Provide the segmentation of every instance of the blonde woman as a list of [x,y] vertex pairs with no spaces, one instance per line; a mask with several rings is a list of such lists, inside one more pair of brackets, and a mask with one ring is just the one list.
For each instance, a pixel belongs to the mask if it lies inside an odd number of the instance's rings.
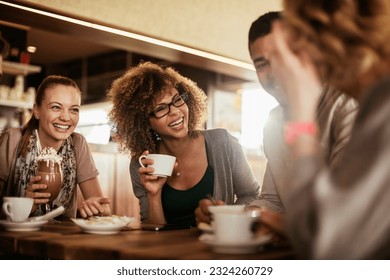
[[[98,173],[88,145],[84,137],[80,134],[74,132],[79,120],[79,115],[81,99],[81,93],[76,83],[67,77],[51,75],[45,78],[38,88],[33,109],[32,117],[22,129],[15,128],[5,131],[0,138],[0,186],[1,196],[25,196],[34,198],[34,205],[32,211],[33,216],[45,214],[46,208],[40,207],[49,203],[50,193],[44,191],[48,185],[38,183],[41,178],[37,175],[37,159],[41,151],[47,147],[53,148],[62,159],[61,163],[62,175],[62,184],[60,193],[48,207],[55,208],[61,205],[65,208],[64,216],[69,218],[76,217],[77,209],[82,218],[100,214],[110,215],[109,199],[103,197],[98,178]],[[85,200],[81,205],[77,206],[77,187],[79,187]]]

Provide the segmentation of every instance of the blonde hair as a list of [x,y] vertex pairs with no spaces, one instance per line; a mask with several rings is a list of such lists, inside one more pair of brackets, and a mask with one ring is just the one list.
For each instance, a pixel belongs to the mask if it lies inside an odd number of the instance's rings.
[[305,0],[285,0],[283,14],[290,39],[291,48],[296,52],[306,49],[317,65],[322,79],[339,89],[354,97],[359,98],[361,93],[370,80],[379,78],[389,71],[390,55],[390,19],[387,0],[319,0],[315,1]]

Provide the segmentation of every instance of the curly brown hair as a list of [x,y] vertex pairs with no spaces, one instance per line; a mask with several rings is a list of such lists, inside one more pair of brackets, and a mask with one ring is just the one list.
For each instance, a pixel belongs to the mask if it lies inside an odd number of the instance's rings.
[[387,0],[319,0],[315,1],[307,0],[285,0],[283,14],[290,37],[291,47],[296,53],[304,48],[315,61],[322,79],[352,96],[359,98],[366,83],[363,77],[380,78],[388,69],[383,69],[390,63],[390,31],[388,27],[390,23]]
[[108,91],[107,95],[112,104],[112,108],[109,114],[109,118],[112,123],[115,132],[113,137],[118,142],[120,152],[129,151],[132,157],[137,157],[141,155],[143,151],[148,150],[152,153],[157,153],[159,140],[150,126],[148,113],[153,109],[153,101],[161,96],[165,89],[173,87],[177,89],[179,93],[187,92],[188,96],[186,103],[189,109],[189,121],[188,128],[190,137],[197,137],[199,130],[203,129],[207,118],[207,108],[206,95],[203,90],[198,87],[195,82],[181,75],[171,67],[166,67],[155,64],[151,62],[142,62],[136,66],[131,68],[120,77],[112,82],[111,88]]

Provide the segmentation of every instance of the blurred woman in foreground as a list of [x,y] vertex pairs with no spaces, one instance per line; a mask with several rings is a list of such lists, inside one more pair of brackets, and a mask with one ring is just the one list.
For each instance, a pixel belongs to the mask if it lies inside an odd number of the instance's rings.
[[[301,258],[336,259],[388,259],[390,255],[390,220],[386,218],[390,201],[390,122],[390,19],[387,0],[321,0],[317,1],[303,0],[284,0],[284,23],[274,24],[274,34],[275,51],[268,54],[275,73],[281,81],[285,90],[288,94],[291,117],[290,121],[286,126],[286,139],[290,146],[295,160],[291,174],[290,186],[284,190],[288,198],[285,206],[287,215],[286,224],[287,233]],[[333,172],[323,167],[319,151],[318,132],[315,113],[323,81],[357,99],[360,104],[360,111],[357,117],[350,143],[346,148],[338,170]],[[267,224],[267,215],[263,215],[263,223]]]

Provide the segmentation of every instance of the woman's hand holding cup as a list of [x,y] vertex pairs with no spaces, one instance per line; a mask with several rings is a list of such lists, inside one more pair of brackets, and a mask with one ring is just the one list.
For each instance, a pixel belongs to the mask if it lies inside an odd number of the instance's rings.
[[[141,166],[139,169],[140,177],[141,182],[147,191],[149,195],[156,195],[160,193],[164,184],[166,181],[168,175],[163,175],[168,173],[159,169],[161,167],[163,167],[164,163],[158,162],[160,157],[153,157],[158,154],[149,154],[149,151],[145,151],[139,158],[139,162]],[[174,161],[172,164],[172,168],[173,170]],[[171,171],[170,175],[173,172]],[[157,172],[161,172],[157,174]]]
[[31,177],[30,178],[29,183],[26,190],[26,197],[29,197],[34,199],[34,203],[32,208],[31,213],[35,211],[40,204],[44,204],[49,202],[49,199],[51,195],[49,192],[38,192],[44,190],[48,189],[46,184],[34,184],[42,179],[41,178],[40,176],[33,176]]
[[176,157],[170,155],[162,154],[151,154],[147,151],[142,155],[140,156],[139,161],[139,162],[142,167],[148,168],[150,167],[154,169],[149,169],[149,173],[150,175],[154,175],[160,177],[167,177],[171,176],[176,162]]

